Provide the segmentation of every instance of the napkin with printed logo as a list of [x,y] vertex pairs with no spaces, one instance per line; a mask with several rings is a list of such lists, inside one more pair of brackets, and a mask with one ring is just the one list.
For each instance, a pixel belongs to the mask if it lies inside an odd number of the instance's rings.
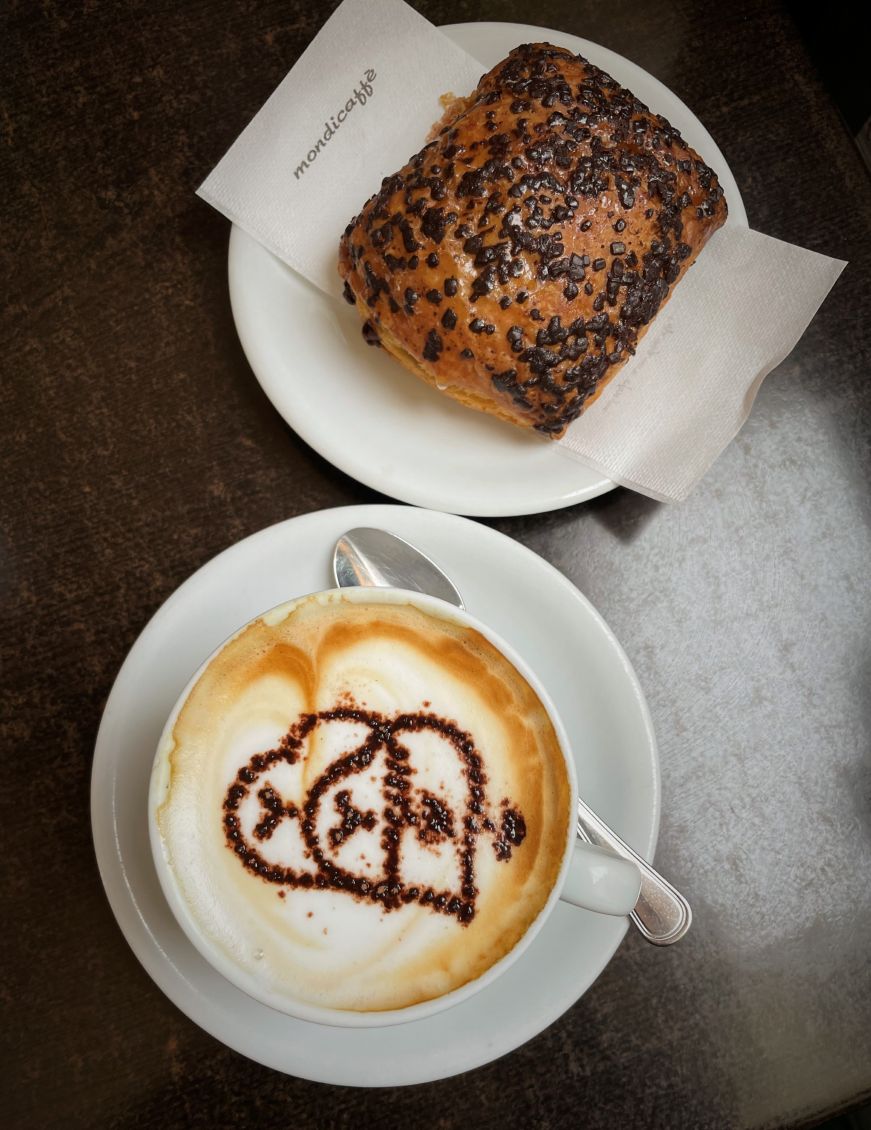
[[[336,266],[339,236],[381,182],[421,148],[448,95],[469,95],[486,68],[400,0],[345,0],[198,190],[202,197],[329,296],[325,301],[339,300],[341,286]],[[560,451],[618,482],[659,500],[678,501],[686,497],[745,422],[763,379],[793,348],[846,264],[772,238],[730,221],[711,240],[651,325],[636,355],[556,444]]]
[[480,77],[483,67],[401,0],[344,0],[272,95],[198,190],[199,195],[329,295],[342,293],[336,264],[341,231],[385,177],[397,171],[422,145],[429,129],[442,113],[441,95],[471,93]]

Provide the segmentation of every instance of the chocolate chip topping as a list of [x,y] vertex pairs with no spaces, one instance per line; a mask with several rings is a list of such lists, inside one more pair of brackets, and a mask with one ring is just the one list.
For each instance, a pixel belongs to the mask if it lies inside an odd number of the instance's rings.
[[[355,298],[386,324],[403,349],[450,383],[461,358],[468,387],[499,398],[515,419],[559,436],[610,372],[634,352],[640,336],[709,235],[725,220],[726,206],[716,176],[671,125],[597,67],[561,48],[527,43],[482,78],[472,98],[458,105],[457,116],[397,174],[387,177],[342,238],[342,272]],[[611,312],[603,327],[548,344],[517,343],[514,324],[522,319],[532,333],[560,318],[564,328],[577,313],[592,318]],[[440,310],[444,298],[465,303]],[[445,350],[440,332],[450,332],[450,348]]]
[[380,347],[381,343],[379,336],[375,327],[371,321],[367,320],[363,325],[362,330],[362,334],[367,344],[371,346]]
[[423,355],[425,359],[433,362],[437,361],[443,348],[442,340],[439,334],[434,330],[430,330],[427,335]]

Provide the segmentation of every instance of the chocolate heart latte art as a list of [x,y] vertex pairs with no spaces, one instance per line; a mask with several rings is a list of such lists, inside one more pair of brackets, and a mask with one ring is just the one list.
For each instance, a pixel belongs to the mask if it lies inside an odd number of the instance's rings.
[[[433,911],[454,915],[465,925],[475,915],[475,855],[480,832],[490,832],[497,860],[507,862],[526,836],[525,820],[503,799],[498,826],[486,812],[485,775],[471,736],[434,714],[402,714],[393,719],[347,707],[337,708],[303,716],[289,731],[276,750],[256,754],[239,771],[224,800],[224,824],[228,845],[246,868],[266,881],[293,888],[343,891],[355,897],[377,902],[386,912],[415,901]],[[367,727],[362,743],[330,764],[305,795],[301,806],[285,800],[271,779],[306,759],[306,745],[317,727],[339,722]],[[416,770],[404,737],[425,732],[448,741],[466,783],[463,810],[456,813],[447,802],[412,784]],[[436,890],[403,878],[403,830],[411,828],[418,843],[431,846],[450,840],[456,846],[459,882],[454,889]],[[270,852],[267,845],[283,821],[295,821],[304,846],[302,853],[311,866],[300,868],[286,865],[286,851]],[[378,768],[381,790],[379,810],[355,807],[353,789],[356,777]],[[358,832],[378,832],[378,851],[366,853],[345,849]],[[365,864],[373,858],[376,867],[355,874],[342,864],[342,854]],[[334,812],[323,843],[319,833],[324,823],[329,823],[329,806],[322,818],[321,800],[332,795]],[[249,803],[255,795],[260,806]],[[367,799],[373,790],[364,788]]]
[[270,995],[324,1008],[363,1012],[399,1009],[449,993],[476,978],[510,952],[545,906],[560,870],[567,842],[570,789],[563,756],[549,716],[534,690],[506,657],[474,628],[407,603],[349,600],[321,593],[275,610],[244,628],[205,665],[164,736],[155,771],[162,774],[157,822],[162,848],[180,898],[201,936]]

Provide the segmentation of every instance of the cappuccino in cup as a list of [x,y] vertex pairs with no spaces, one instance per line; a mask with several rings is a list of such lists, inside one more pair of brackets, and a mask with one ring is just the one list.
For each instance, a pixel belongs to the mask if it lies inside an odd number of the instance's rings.
[[216,652],[193,679],[166,726],[155,760],[150,795],[150,827],[158,873],[174,913],[194,944],[219,971],[254,998],[304,1019],[351,1024],[386,1023],[432,1012],[488,982],[520,945],[556,897],[573,839],[574,776],[562,736],[540,694],[484,627],[438,600],[392,589],[322,592],[282,605],[248,624]]

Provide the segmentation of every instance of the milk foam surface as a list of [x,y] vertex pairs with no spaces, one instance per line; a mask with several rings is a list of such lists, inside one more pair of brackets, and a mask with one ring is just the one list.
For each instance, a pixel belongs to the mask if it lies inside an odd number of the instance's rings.
[[534,691],[501,653],[475,630],[408,605],[310,597],[249,625],[213,659],[196,682],[162,744],[155,770],[163,784],[157,816],[162,843],[180,898],[209,942],[272,995],[326,1008],[367,1011],[402,1008],[450,992],[483,973],[513,948],[546,903],[563,861],[571,809],[568,777],[553,725]]

